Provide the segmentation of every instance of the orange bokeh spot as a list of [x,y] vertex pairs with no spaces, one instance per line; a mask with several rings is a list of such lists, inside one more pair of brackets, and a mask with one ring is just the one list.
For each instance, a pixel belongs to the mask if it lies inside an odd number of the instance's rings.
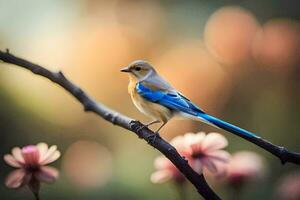
[[266,66],[270,69],[287,69],[287,67],[296,65],[300,61],[299,57],[300,49],[300,25],[297,21],[287,20],[282,19],[280,20],[272,20],[268,22],[263,26],[262,30],[258,32],[255,40],[253,46],[253,54],[257,61]]
[[89,189],[98,188],[106,184],[109,180],[112,174],[112,160],[110,152],[103,146],[95,142],[91,141],[79,141],[72,144],[67,150],[63,158],[63,162],[62,166],[65,173],[71,183],[78,187],[82,189]]
[[231,65],[237,65],[249,61],[250,57],[251,44],[259,26],[254,16],[249,12],[239,7],[223,7],[215,12],[210,18],[207,23],[205,29],[204,38],[205,36],[205,42],[209,50],[217,59],[220,62]]

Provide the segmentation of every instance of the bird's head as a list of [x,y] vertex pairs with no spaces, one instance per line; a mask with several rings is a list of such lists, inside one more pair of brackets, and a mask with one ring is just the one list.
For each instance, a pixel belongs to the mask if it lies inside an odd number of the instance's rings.
[[155,69],[147,62],[142,60],[138,60],[131,63],[126,67],[120,70],[122,71],[120,72],[124,72],[129,73],[138,79],[141,79],[153,73],[155,73]]

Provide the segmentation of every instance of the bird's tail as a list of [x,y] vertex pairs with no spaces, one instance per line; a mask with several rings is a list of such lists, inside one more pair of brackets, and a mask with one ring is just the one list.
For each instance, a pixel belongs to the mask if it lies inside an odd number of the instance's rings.
[[197,117],[200,120],[204,122],[215,126],[219,128],[223,129],[239,136],[244,136],[254,138],[252,137],[259,138],[259,136],[255,135],[255,134],[231,124],[221,120],[217,118],[212,116],[205,113],[199,113]]

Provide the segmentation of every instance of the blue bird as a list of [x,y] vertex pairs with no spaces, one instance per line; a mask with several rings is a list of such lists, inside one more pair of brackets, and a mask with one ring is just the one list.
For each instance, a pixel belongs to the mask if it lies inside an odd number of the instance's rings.
[[128,91],[135,106],[144,114],[154,119],[155,120],[145,125],[148,126],[157,123],[163,123],[156,131],[157,134],[166,123],[173,117],[188,118],[194,120],[200,121],[218,128],[220,128],[233,133],[242,137],[259,138],[258,136],[248,131],[226,122],[210,115],[206,113],[182,94],[179,92],[160,76],[158,74],[154,68],[147,62],[142,60],[138,60],[133,62],[121,70],[123,72],[128,72],[130,81],[128,87]]

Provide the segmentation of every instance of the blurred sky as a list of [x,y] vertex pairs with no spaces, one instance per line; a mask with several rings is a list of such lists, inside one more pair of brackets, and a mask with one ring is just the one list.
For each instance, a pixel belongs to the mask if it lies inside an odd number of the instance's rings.
[[[277,144],[300,151],[299,141],[300,95],[299,63],[300,43],[300,3],[296,0],[285,1],[275,0],[245,0],[241,1],[225,0],[206,1],[202,0],[187,1],[173,0],[156,1],[120,0],[105,1],[87,0],[26,0],[0,0],[0,50],[9,48],[12,53],[53,70],[62,70],[69,79],[80,86],[97,100],[125,114],[145,122],[150,120],[139,113],[133,105],[127,93],[128,78],[118,70],[137,58],[148,60],[170,83],[209,113],[252,131]],[[35,76],[23,69],[0,63],[0,104],[1,156],[9,152],[12,147],[41,142],[57,144],[64,156],[54,165],[61,170],[61,177],[56,184],[42,187],[42,195],[47,199],[177,199],[177,194],[171,183],[160,186],[151,184],[149,178],[153,168],[153,159],[160,154],[124,129],[115,127],[92,114],[84,113],[81,105],[63,90],[41,77]],[[277,159],[255,146],[227,133],[198,123],[187,121],[172,121],[162,130],[161,135],[168,139],[186,132],[209,131],[217,131],[223,133],[229,140],[229,151],[234,152],[238,150],[254,150],[265,157],[268,169],[267,178],[259,185],[250,185],[242,199],[273,199],[279,179],[290,172],[297,170],[296,166],[289,164],[283,167]],[[18,191],[8,190],[1,184],[0,195],[4,199],[32,199],[31,195],[25,190]],[[0,160],[0,181],[3,183],[10,168]],[[225,187],[215,186],[216,190],[225,198],[229,195]],[[188,186],[191,200],[197,196],[192,187]],[[76,164],[82,162],[94,165]]]

